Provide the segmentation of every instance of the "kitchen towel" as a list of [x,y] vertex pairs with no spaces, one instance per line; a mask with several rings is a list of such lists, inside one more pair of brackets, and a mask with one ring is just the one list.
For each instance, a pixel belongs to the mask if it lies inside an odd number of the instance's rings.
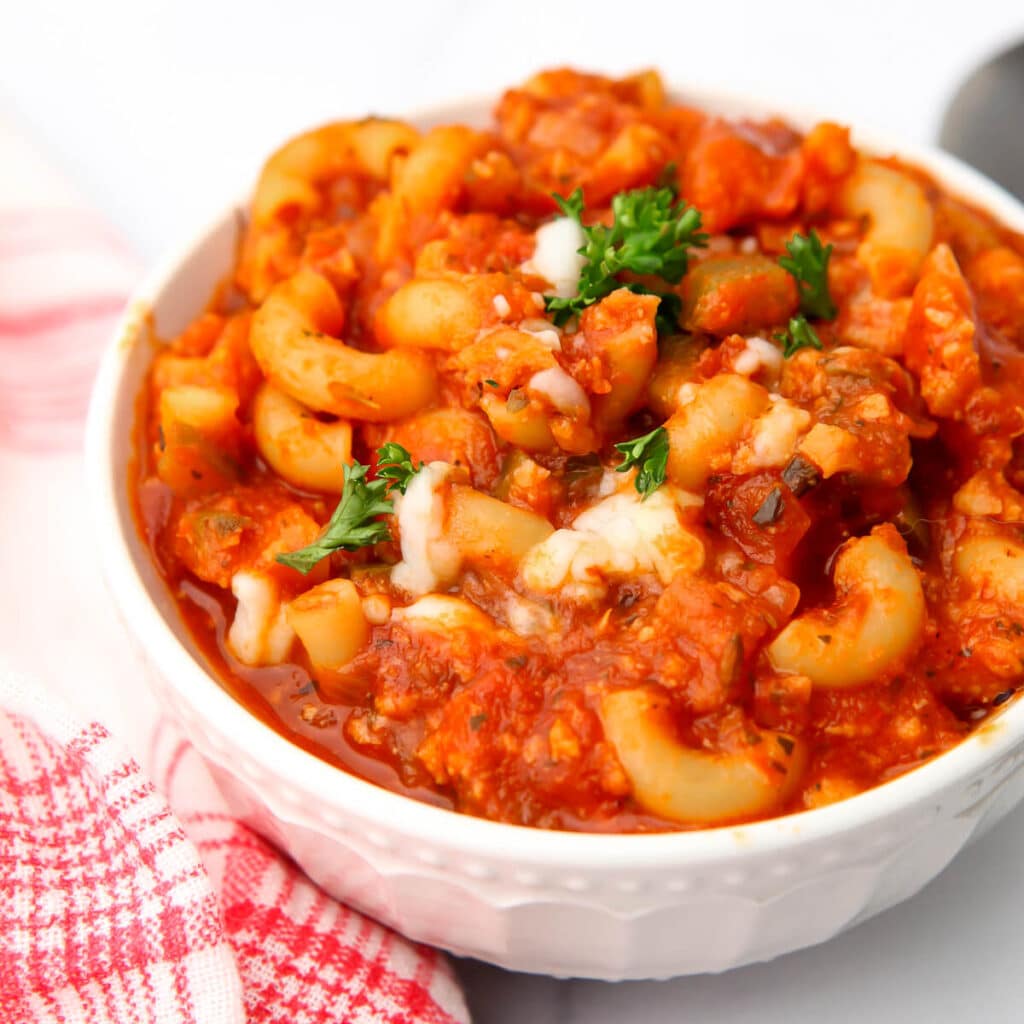
[[0,993],[0,1019],[10,1023],[313,1024],[332,1022],[431,1024],[469,1021],[465,1003],[445,957],[412,943],[328,897],[271,846],[231,815],[199,756],[145,693],[135,655],[104,589],[89,532],[80,449],[89,386],[101,351],[138,275],[131,253],[0,111],[0,568]]

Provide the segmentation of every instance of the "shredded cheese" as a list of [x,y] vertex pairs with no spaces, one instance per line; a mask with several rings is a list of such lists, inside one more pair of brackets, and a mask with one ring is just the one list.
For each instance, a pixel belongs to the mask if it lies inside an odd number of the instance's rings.
[[408,606],[394,609],[392,615],[395,620],[406,622],[412,628],[449,633],[454,630],[471,629],[485,630],[493,629],[493,621],[482,611],[464,599],[440,594],[428,594]]
[[589,416],[590,404],[586,394],[576,380],[557,365],[533,374],[527,384],[527,390],[546,398],[552,407],[567,416],[582,417]]
[[555,616],[548,605],[529,600],[511,591],[506,598],[504,609],[504,617],[509,628],[519,636],[529,636],[554,632],[557,626]]
[[686,405],[692,402],[696,396],[698,391],[698,385],[692,381],[687,381],[679,385],[676,394],[676,402],[677,408],[681,408]]
[[233,654],[243,663],[254,666],[279,663],[288,657],[295,635],[286,618],[277,583],[269,577],[249,570],[241,570],[232,577],[231,590],[237,601],[235,615],[227,636],[227,643]]
[[554,294],[559,297],[568,298],[576,294],[580,273],[586,260],[578,251],[587,243],[581,225],[573,218],[563,217],[557,218],[542,226],[535,232],[535,248],[532,258],[522,266],[523,272],[541,277],[552,285]]
[[535,338],[551,351],[561,351],[562,344],[560,331],[553,325],[542,319],[530,319],[520,323],[518,329],[523,332]]
[[678,513],[679,504],[700,503],[694,496],[663,487],[641,502],[636,493],[620,492],[604,499],[577,516],[571,529],[560,529],[526,553],[521,571],[524,582],[535,591],[561,594],[571,600],[582,602],[597,601],[606,594],[609,580],[655,571],[666,585],[679,571],[696,572],[704,565],[705,551],[701,540],[682,526]]
[[613,469],[605,469],[603,473],[596,492],[597,496],[603,498],[613,494],[627,486],[631,485],[630,475],[620,473]]
[[795,452],[799,440],[810,428],[812,418],[809,413],[781,396],[772,396],[773,400],[766,411],[753,423],[750,435],[734,456],[732,467],[734,473],[747,473],[758,469],[783,467]]
[[457,548],[444,538],[445,514],[444,487],[452,468],[444,462],[433,462],[424,467],[412,479],[405,494],[395,496],[395,513],[400,533],[402,560],[391,569],[391,580],[395,585],[416,596],[429,593],[449,584],[457,576],[461,561]]
[[776,373],[782,368],[783,357],[781,352],[777,346],[763,338],[757,336],[746,339],[746,348],[733,360],[733,368],[736,373],[749,377],[755,375],[763,368]]

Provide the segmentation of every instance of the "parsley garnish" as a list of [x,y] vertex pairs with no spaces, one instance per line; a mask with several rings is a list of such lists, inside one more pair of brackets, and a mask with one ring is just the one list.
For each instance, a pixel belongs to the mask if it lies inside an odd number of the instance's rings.
[[674,198],[678,196],[678,167],[675,161],[669,161],[662,169],[658,177],[657,183],[657,187],[670,190]]
[[365,479],[368,467],[357,462],[343,465],[344,484],[340,500],[327,525],[318,539],[308,546],[293,552],[276,555],[276,561],[305,574],[309,573],[318,562],[336,550],[352,551],[390,539],[388,524],[375,517],[393,512],[393,506],[386,496],[391,483],[390,479],[380,478],[369,481]]
[[831,244],[825,246],[812,228],[807,237],[797,233],[786,244],[788,256],[778,258],[779,265],[791,274],[796,281],[800,300],[800,311],[803,315],[820,319],[831,320],[837,316],[837,310],[828,288],[828,264],[833,248]]
[[377,476],[389,481],[395,489],[404,494],[413,476],[423,467],[424,463],[420,462],[419,466],[414,466],[410,453],[402,446],[393,442],[389,442],[378,448],[378,463]]
[[680,321],[682,314],[682,299],[675,293],[658,294],[661,301],[656,316],[656,329],[660,335],[666,335],[678,333],[680,329]]
[[786,330],[775,334],[773,338],[783,344],[783,354],[785,358],[789,358],[802,348],[813,348],[819,350],[823,348],[821,341],[811,325],[803,315],[799,314],[790,319]]
[[625,472],[633,466],[637,466],[637,474],[634,482],[637,491],[645,499],[665,482],[667,462],[669,451],[668,435],[665,428],[661,426],[647,434],[635,439],[615,444],[615,448],[624,455],[622,463],[616,468],[616,472]]
[[[579,251],[585,258],[575,296],[568,298],[549,296],[545,299],[546,309],[554,315],[555,324],[560,325],[621,286],[617,276],[626,270],[636,274],[657,276],[672,284],[679,283],[688,268],[689,249],[707,246],[708,235],[700,231],[701,215],[699,211],[677,199],[673,187],[648,188],[620,192],[612,200],[613,224],[610,228],[601,224],[582,226],[583,200],[582,189],[577,189],[567,198],[555,195],[555,199],[564,214],[580,222],[587,242]],[[645,287],[630,284],[634,291],[649,292]]]

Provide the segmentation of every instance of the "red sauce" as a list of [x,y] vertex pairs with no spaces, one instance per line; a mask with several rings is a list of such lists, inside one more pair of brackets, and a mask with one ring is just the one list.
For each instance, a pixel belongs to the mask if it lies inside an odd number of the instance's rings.
[[[1024,246],[1018,236],[947,194],[921,170],[856,154],[843,128],[824,123],[804,136],[782,123],[733,123],[669,102],[650,73],[619,81],[557,70],[502,96],[490,131],[424,135],[390,127],[364,152],[350,130],[326,129],[268,163],[234,276],[191,327],[161,348],[138,406],[138,478],[131,480],[139,527],[215,677],[255,715],[316,756],[379,785],[441,807],[533,826],[594,831],[648,831],[744,821],[818,806],[880,784],[950,749],[1014,693],[1024,677],[1024,625],[1009,559],[1024,552],[1020,390],[1024,328]],[[451,537],[474,494],[494,497],[560,530],[613,496],[639,516],[669,505],[669,547],[642,557],[617,535],[590,573],[545,589],[524,566],[534,556],[471,537],[456,571],[433,587],[476,615],[457,628],[426,628],[403,613],[418,597],[389,578],[413,540],[388,516],[392,540],[330,555],[306,577],[275,558],[315,540],[338,498],[280,474],[254,420],[254,397],[268,380],[295,400],[306,396],[270,365],[256,333],[269,331],[267,309],[304,273],[328,290],[301,336],[331,336],[364,353],[417,351],[434,390],[420,408],[394,420],[364,401],[367,418],[347,412],[359,389],[302,411],[307,434],[351,420],[351,458],[373,467],[379,445],[397,441],[418,460],[454,467],[438,495]],[[613,291],[544,341],[551,319],[534,295],[551,287],[530,265],[536,230],[558,213],[550,196],[582,188],[585,224],[613,223],[612,197],[669,180],[702,215],[710,246],[692,253],[688,275],[655,289],[678,297],[682,323],[655,336],[656,300],[633,291]],[[821,622],[821,660],[886,597],[860,579],[845,592],[833,576],[860,539],[878,537],[915,579],[925,609],[905,643],[893,612],[892,654],[866,683],[838,684],[822,670],[795,671],[774,642],[798,620]],[[365,641],[343,664],[314,666],[301,638],[275,658],[266,627],[246,664],[227,636],[238,611],[231,587],[240,572],[265,581],[277,609],[331,579],[352,580],[366,614]],[[705,758],[708,776],[739,760],[770,781],[771,795],[735,813],[689,815],[684,775],[666,777],[667,800],[654,796],[609,720],[612,693],[641,695],[660,743]],[[838,316],[810,319],[821,346],[783,358],[778,335],[800,311],[793,277],[776,262],[796,232],[833,245],[827,280]],[[875,168],[900,176],[927,215],[900,248],[872,239],[882,213],[858,207],[855,183]],[[753,409],[726,440],[692,442],[686,410],[715,378],[735,378]],[[661,496],[641,502],[614,446],[666,425],[670,456]],[[459,297],[438,334],[401,304],[404,286],[448,281]],[[532,386],[540,367],[566,374],[587,400],[572,410]],[[625,273],[618,283],[651,286],[653,278]],[[529,442],[514,418],[534,414]]]

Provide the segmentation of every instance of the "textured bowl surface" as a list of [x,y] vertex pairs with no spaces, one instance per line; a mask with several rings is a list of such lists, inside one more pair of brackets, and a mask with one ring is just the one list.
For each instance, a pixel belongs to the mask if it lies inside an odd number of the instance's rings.
[[[914,894],[944,868],[967,842],[1001,817],[1024,795],[1024,703],[1014,702],[958,747],[920,769],[865,794],[819,810],[741,827],[661,835],[582,835],[531,830],[458,815],[392,794],[326,764],[281,737],[238,705],[207,671],[133,526],[127,495],[135,400],[153,352],[151,323],[163,337],[178,331],[198,312],[234,257],[238,217],[232,208],[142,286],[107,353],[95,386],[87,442],[91,503],[107,580],[126,624],[148,664],[151,684],[203,754],[237,813],[292,856],[326,890],[417,940],[517,970],[607,979],[652,978],[720,971],[815,944]],[[1024,208],[996,186],[949,156],[855,133],[857,145],[881,153],[897,153],[927,168],[946,187],[1024,233]],[[680,90],[688,102],[727,113],[772,114],[752,101]],[[415,118],[421,125],[456,120],[479,123],[490,105],[472,102]],[[789,121],[806,126],[814,119],[789,113]]]

